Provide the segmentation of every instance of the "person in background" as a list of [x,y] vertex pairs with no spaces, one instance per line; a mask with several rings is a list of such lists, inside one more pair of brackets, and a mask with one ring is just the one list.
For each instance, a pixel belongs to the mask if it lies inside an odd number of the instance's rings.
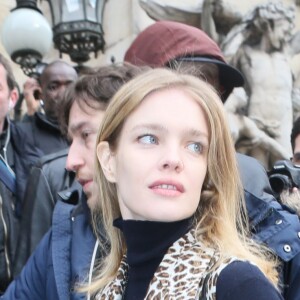
[[[299,296],[299,289],[300,267],[300,253],[298,253],[296,257],[285,264],[286,276],[287,276],[285,281],[289,283],[288,289],[287,290],[286,299],[297,299]],[[300,219],[300,197],[299,188],[294,188],[291,190],[284,190],[281,192],[279,201],[284,205],[292,209],[298,216]],[[293,125],[291,135],[291,145],[293,153],[292,162],[295,165],[300,165],[300,118],[297,118]],[[298,233],[299,241],[300,239],[300,234]],[[300,175],[300,168],[299,173]]]
[[[184,73],[203,78],[215,87],[224,103],[234,87],[242,86],[244,82],[241,72],[226,63],[223,55],[218,45],[201,30],[192,26],[170,21],[160,21],[151,25],[139,34],[125,53],[124,61],[140,66],[165,67],[179,70]],[[280,276],[282,293],[287,300],[298,300],[300,296],[300,274],[295,271],[300,262],[300,225],[298,216],[288,210],[275,199],[265,170],[261,164],[254,158],[237,153],[237,157],[244,190],[249,221],[249,225],[254,239],[267,246],[275,253],[281,262],[281,269]],[[292,264],[296,268],[291,268]]]
[[291,144],[293,153],[292,162],[295,164],[300,165],[300,117],[296,119],[293,125],[291,133]]
[[32,165],[37,161],[39,152],[26,141],[22,142],[22,135],[14,123],[9,117],[10,111],[14,108],[19,96],[15,79],[9,62],[0,52],[0,294],[4,292],[7,286],[12,279],[12,261],[15,252],[18,227],[18,223],[16,210],[20,203],[23,196],[27,176]]
[[[63,133],[67,130],[71,145],[67,156],[58,155],[54,158],[44,161],[35,175],[38,180],[34,199],[28,198],[29,203],[25,202],[26,219],[23,219],[19,237],[24,241],[17,244],[21,246],[35,234],[42,239],[26,263],[27,256],[20,263],[26,264],[19,275],[11,284],[1,299],[44,300],[63,299],[86,299],[84,294],[78,293],[75,289],[76,284],[89,276],[94,265],[95,259],[100,259],[106,244],[101,242],[105,239],[101,226],[97,230],[102,237],[100,242],[97,242],[91,225],[91,210],[93,206],[93,199],[92,195],[94,162],[97,130],[101,123],[107,105],[114,93],[125,83],[141,72],[141,68],[125,64],[123,65],[112,65],[100,67],[92,72],[77,79],[68,89],[62,103],[62,109],[60,118]],[[77,183],[66,190],[60,192],[60,188],[70,182],[68,176],[74,177],[74,171]],[[42,222],[47,223],[50,229],[43,238],[39,227]],[[31,239],[28,246],[29,250],[34,250],[34,243],[39,241]],[[54,207],[57,199],[56,192],[61,196]],[[83,187],[78,188],[78,182]],[[69,174],[66,168],[73,174]],[[43,230],[47,229],[42,225]]]
[[43,103],[43,107],[44,113],[36,110],[38,106],[30,105],[29,118],[25,121],[18,124],[24,135],[24,139],[27,139],[41,151],[41,156],[53,153],[68,148],[68,142],[61,132],[58,122],[58,112],[60,111],[62,99],[65,91],[68,86],[77,79],[77,74],[75,69],[67,63],[63,61],[54,61],[46,66],[41,74],[39,83],[34,79],[30,77],[24,85],[23,95],[27,103],[39,103],[40,99]]
[[[285,205],[289,207],[295,211],[300,218],[300,193],[298,188],[294,189],[293,188],[292,194],[290,190],[283,190],[280,196],[280,202]],[[300,263],[298,266],[298,270],[300,273]]]
[[98,208],[93,210],[95,225],[103,224],[109,240],[110,250],[104,261],[96,264],[94,280],[88,287],[96,299],[164,299],[168,297],[176,299],[283,299],[276,288],[276,266],[253,241],[247,241],[246,216],[242,186],[239,176],[234,146],[223,105],[217,94],[209,84],[195,77],[164,69],[155,69],[140,75],[122,87],[116,94],[108,107],[98,134],[97,143],[96,183]]
[[43,103],[41,99],[40,100],[42,91],[39,83],[39,79],[37,78],[29,77],[25,82],[23,86],[23,99],[25,100],[26,106],[26,113],[23,117],[23,120],[30,120],[30,118],[34,116],[34,114],[38,112],[42,112],[42,109]]

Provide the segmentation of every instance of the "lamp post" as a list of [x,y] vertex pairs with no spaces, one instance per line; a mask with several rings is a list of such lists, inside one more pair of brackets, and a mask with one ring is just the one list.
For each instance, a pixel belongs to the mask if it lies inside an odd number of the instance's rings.
[[1,36],[3,45],[13,61],[20,65],[24,73],[29,76],[33,76],[38,72],[36,68],[41,62],[43,57],[50,49],[52,42],[52,30],[47,20],[46,20],[37,6],[36,0],[17,0],[17,6],[15,7],[4,21],[2,28],[2,32]]
[[83,63],[90,59],[89,54],[94,51],[96,58],[98,51],[103,51],[105,44],[102,26],[103,12],[106,0],[47,0],[50,7],[53,26],[52,30],[48,23],[37,6],[36,0],[16,0],[17,6],[12,10],[10,15],[5,20],[2,29],[2,41],[5,48],[12,60],[19,64],[26,75],[31,76],[39,72],[35,69],[41,62],[43,57],[50,49],[52,42],[52,37],[55,47],[60,51],[60,56],[64,53],[68,54],[71,60],[78,64],[77,69],[81,68]]
[[60,54],[65,53],[69,55],[71,60],[78,64],[79,68],[82,64],[90,59],[89,54],[94,51],[96,57],[99,50],[103,51],[105,43],[103,35],[104,35],[102,27],[103,12],[106,0],[48,0],[50,6],[53,25],[53,40],[56,48],[59,50]]

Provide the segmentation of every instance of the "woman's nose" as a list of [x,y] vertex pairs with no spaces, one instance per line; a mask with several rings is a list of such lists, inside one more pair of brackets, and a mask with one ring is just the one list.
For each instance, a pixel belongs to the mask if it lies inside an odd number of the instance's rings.
[[160,169],[163,170],[168,170],[173,171],[180,172],[183,170],[184,166],[183,161],[180,155],[179,150],[174,150],[174,149],[170,151],[166,151],[165,155],[162,158],[160,162]]

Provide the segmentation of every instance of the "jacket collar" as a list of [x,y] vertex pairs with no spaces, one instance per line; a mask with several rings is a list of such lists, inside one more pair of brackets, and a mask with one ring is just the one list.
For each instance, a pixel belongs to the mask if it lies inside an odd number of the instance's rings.
[[36,112],[35,115],[35,119],[38,125],[39,124],[40,126],[44,126],[51,130],[52,130],[56,131],[60,133],[60,128],[57,120],[51,119],[49,118],[44,114],[40,112]]

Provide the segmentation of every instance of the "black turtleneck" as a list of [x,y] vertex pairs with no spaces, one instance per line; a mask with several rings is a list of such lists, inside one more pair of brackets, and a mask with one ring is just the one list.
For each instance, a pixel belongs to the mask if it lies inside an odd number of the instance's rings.
[[150,282],[158,266],[162,260],[168,249],[172,244],[186,233],[187,233],[191,226],[192,222],[192,217],[184,220],[173,222],[160,222],[146,221],[126,220],[118,219],[114,221],[114,226],[120,229],[124,235],[127,247],[127,262],[129,266],[128,277],[125,293],[123,299],[138,300],[144,299]]

